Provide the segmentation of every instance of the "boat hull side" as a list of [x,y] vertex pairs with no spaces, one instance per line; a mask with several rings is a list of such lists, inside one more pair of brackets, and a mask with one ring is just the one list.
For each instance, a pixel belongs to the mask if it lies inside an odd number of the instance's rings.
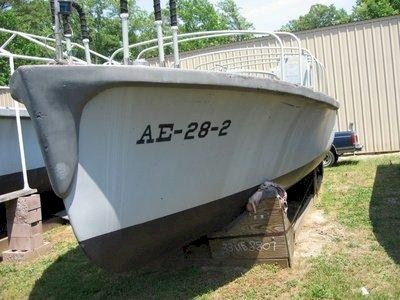
[[210,72],[170,69],[166,68],[149,68],[129,66],[29,66],[19,67],[13,75],[10,81],[11,93],[13,98],[24,103],[34,123],[45,163],[54,192],[61,198],[66,198],[71,191],[78,164],[78,140],[80,121],[83,108],[95,95],[113,87],[144,86],[151,88],[155,86],[194,87],[205,90],[225,90],[250,91],[262,93],[266,92],[285,95],[293,95],[303,100],[325,105],[334,110],[338,109],[339,103],[330,97],[303,87],[280,81],[216,72]]
[[[64,201],[77,237],[79,241],[143,223],[208,203],[248,189],[267,180],[278,178],[306,165],[329,148],[328,142],[335,117],[335,111],[326,106],[292,96],[261,93],[186,88],[144,87],[115,87],[96,95],[84,108],[81,118],[79,134],[79,158],[77,172],[71,191]],[[285,182],[284,187],[288,187],[306,175],[301,173],[290,182]]]
[[[333,99],[308,89],[283,82],[222,73],[130,67],[101,67],[52,66],[20,68],[14,73],[12,81],[12,95],[17,99],[23,100],[33,120],[53,189],[64,200],[76,237],[90,257],[99,264],[114,271],[122,271],[140,261],[144,252],[150,258],[207,233],[237,216],[248,197],[262,181],[275,179],[285,187],[296,183],[321,161],[325,151],[330,147],[329,140],[334,123],[338,103]],[[116,258],[115,266],[109,266],[105,262],[114,248],[121,246],[121,251]],[[165,225],[170,231],[164,238],[157,232]],[[97,250],[105,245],[106,251]],[[157,237],[151,241],[151,234]]]
[[[232,195],[211,202],[203,205],[154,220],[112,232],[79,242],[87,256],[97,265],[109,271],[118,273],[128,271],[139,267],[151,262],[155,259],[174,251],[179,251],[181,247],[193,241],[193,237],[200,237],[221,229],[240,215],[243,211],[248,199],[257,189],[258,185]],[[322,154],[306,165],[273,180],[277,183],[282,185],[299,181],[299,175],[308,174],[320,164],[326,154]]]

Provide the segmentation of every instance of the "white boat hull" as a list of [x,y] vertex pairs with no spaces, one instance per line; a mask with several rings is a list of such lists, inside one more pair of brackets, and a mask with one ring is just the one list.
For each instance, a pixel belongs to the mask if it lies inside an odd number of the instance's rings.
[[[24,100],[31,115],[51,116],[61,110],[60,116],[54,116],[63,126],[57,127],[53,120],[42,118],[36,122],[46,163],[55,192],[63,197],[75,234],[88,255],[98,264],[113,271],[124,271],[205,234],[230,221],[239,214],[249,196],[259,184],[266,180],[274,180],[286,187],[295,184],[320,163],[328,149],[337,106],[334,100],[303,88],[268,80],[229,75],[218,73],[170,71],[139,68],[113,68],[114,74],[102,74],[103,68],[94,66],[96,75],[86,72],[86,81],[100,81],[101,88],[86,85],[85,96],[80,100],[67,93],[64,103],[82,103],[65,109],[55,97],[47,101],[61,106],[51,114],[43,103],[42,91],[30,90],[30,95],[24,93],[18,76],[32,76],[23,69],[14,78],[13,88],[15,97]],[[36,75],[30,80],[38,80],[56,68],[47,67],[49,71],[31,68]],[[72,145],[76,142],[76,159],[63,161],[65,154],[74,152],[64,150]],[[45,80],[59,97],[63,91],[54,87],[58,83]],[[71,75],[81,73],[89,68],[70,67]],[[103,84],[107,78],[124,84]],[[76,133],[71,135],[72,123]]]
[[[7,108],[0,108],[0,195],[23,188],[22,171],[19,149],[18,138],[15,115],[15,110]],[[21,121],[23,136],[24,146],[26,154],[26,163],[32,188],[36,188],[40,190],[48,190],[50,187],[45,169],[43,160],[39,145],[37,140],[37,136],[29,116],[25,110],[21,110]]]

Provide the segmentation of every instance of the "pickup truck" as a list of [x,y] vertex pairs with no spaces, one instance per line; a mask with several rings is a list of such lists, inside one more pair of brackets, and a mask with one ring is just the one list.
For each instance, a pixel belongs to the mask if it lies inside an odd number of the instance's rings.
[[323,162],[324,167],[331,166],[338,162],[338,157],[346,153],[354,153],[357,151],[361,151],[363,146],[358,143],[358,136],[356,132],[352,131],[341,131],[334,133],[334,139],[330,150],[326,156]]

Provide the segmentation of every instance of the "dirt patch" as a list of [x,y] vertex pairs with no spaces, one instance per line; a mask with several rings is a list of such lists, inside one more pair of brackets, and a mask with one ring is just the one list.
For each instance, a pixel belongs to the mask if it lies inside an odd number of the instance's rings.
[[296,231],[294,254],[294,268],[299,265],[303,265],[308,259],[319,256],[323,251],[324,249],[328,247],[332,249],[338,248],[338,242],[344,238],[346,230],[339,224],[329,219],[327,215],[321,210],[312,207],[308,213],[304,218],[300,228]]

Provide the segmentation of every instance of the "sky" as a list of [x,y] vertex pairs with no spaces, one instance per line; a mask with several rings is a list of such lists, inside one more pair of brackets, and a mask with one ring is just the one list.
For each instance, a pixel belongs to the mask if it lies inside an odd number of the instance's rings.
[[[242,8],[241,13],[245,16],[247,20],[254,24],[256,30],[276,30],[289,21],[307,13],[312,5],[318,3],[328,5],[333,4],[339,8],[343,8],[349,12],[355,4],[355,0],[236,0],[236,3]],[[153,0],[137,0],[137,4],[142,8],[150,11],[152,8]],[[209,0],[215,4],[219,1],[217,0]],[[162,3],[166,3],[168,1],[163,0]]]

